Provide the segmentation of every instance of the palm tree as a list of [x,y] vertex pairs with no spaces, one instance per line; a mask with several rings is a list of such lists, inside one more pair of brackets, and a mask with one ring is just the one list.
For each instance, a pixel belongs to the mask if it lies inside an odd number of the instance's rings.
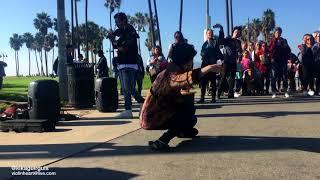
[[[45,47],[45,37],[48,33],[48,29],[53,27],[53,23],[50,16],[47,13],[43,12],[41,13],[37,13],[37,17],[34,20],[34,24],[35,28],[41,33],[38,36],[38,40],[43,40],[43,43],[38,45],[41,45],[41,48],[46,48]],[[43,70],[42,57],[42,49],[41,49],[41,53],[40,57],[41,65],[42,74],[44,74]],[[47,62],[47,58],[46,51],[45,52],[46,70],[46,75],[48,76]],[[38,43],[40,43],[39,41]]]
[[31,69],[31,65],[30,50],[32,49],[32,45],[34,41],[34,38],[32,34],[28,32],[26,33],[24,33],[23,37],[23,41],[26,45],[27,49],[28,47],[29,62],[29,76],[31,76],[31,72],[30,74]]
[[275,27],[275,16],[274,12],[270,9],[266,9],[268,10],[264,11],[262,19],[262,25],[261,23],[262,28],[260,29],[262,29],[262,33],[265,41],[267,42],[269,37],[268,36],[270,33]]
[[32,44],[31,49],[34,51],[36,59],[36,64],[38,72],[38,75],[40,75],[40,71],[38,62],[37,53],[37,42],[35,41],[35,37],[34,40]]
[[[71,44],[72,40],[72,35],[70,29],[70,23],[67,19],[65,22],[65,26],[66,40],[67,44]],[[53,21],[53,28],[58,34],[58,29],[57,18],[54,18]]]
[[253,33],[253,41],[256,43],[258,40],[258,38],[260,34],[261,28],[262,30],[261,25],[261,21],[258,17],[258,19],[253,19],[251,25]]
[[[133,25],[137,31],[140,37],[140,32],[145,32],[145,28],[148,24],[148,17],[141,13],[142,12],[137,12],[134,17],[130,17],[132,18],[131,20],[129,19],[129,23]],[[138,41],[139,41],[138,45],[139,49],[139,54],[141,54],[140,39],[139,37]],[[131,21],[133,22],[130,23],[130,21]]]
[[10,41],[9,41],[11,48],[15,50],[15,55],[16,71],[16,76],[19,76],[19,57],[18,53],[20,49],[21,48],[23,43],[23,39],[22,36],[15,33],[14,33],[12,37],[10,37]]
[[34,41],[35,39],[35,47],[39,54],[40,63],[41,71],[41,75],[44,75],[43,62],[42,50],[44,46],[45,41],[45,37],[43,36],[41,32],[37,32],[39,33],[36,33],[35,37]]

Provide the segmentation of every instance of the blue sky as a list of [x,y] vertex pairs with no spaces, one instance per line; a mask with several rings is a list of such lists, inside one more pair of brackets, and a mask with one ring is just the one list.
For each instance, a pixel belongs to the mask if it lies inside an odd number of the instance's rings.
[[[275,12],[277,25],[283,28],[283,36],[288,39],[289,44],[295,53],[297,52],[297,46],[301,41],[303,34],[312,32],[320,28],[320,24],[318,20],[317,12],[319,8],[319,0],[300,1],[282,0],[233,0],[234,4],[234,25],[246,24],[248,18],[260,18],[265,10],[269,8]],[[36,14],[43,11],[48,13],[52,17],[56,17],[56,0],[14,0],[6,1],[0,1],[0,13],[1,20],[0,35],[0,53],[3,52],[9,56],[6,60],[9,66],[5,69],[8,75],[15,75],[14,53],[9,44],[9,39],[13,33],[22,34],[26,32],[36,33],[33,23]],[[182,30],[185,36],[199,51],[203,42],[203,30],[205,26],[205,0],[184,0],[184,11],[183,26]],[[159,17],[164,54],[166,55],[169,44],[173,41],[173,33],[178,29],[179,13],[179,0],[157,0]],[[103,6],[105,0],[89,0],[89,19],[104,27],[109,27],[108,13],[107,9]],[[220,23],[225,27],[225,0],[210,0],[210,13],[212,20],[212,24]],[[120,11],[133,15],[136,12],[148,12],[147,0],[123,0]],[[24,45],[20,52],[20,73],[27,74],[27,69],[28,55],[26,47]],[[84,0],[81,0],[78,7],[79,17],[79,23],[84,22]],[[142,47],[144,60],[146,61],[148,57],[147,49],[143,46],[146,35],[142,35]],[[70,21],[70,0],[65,0],[66,10],[66,16]],[[32,65],[32,72],[35,73],[36,69],[35,62]],[[105,47],[108,47],[108,42],[105,40]],[[195,60],[199,61],[201,57],[197,56]],[[51,64],[51,52],[49,58]],[[33,55],[31,59],[35,59]]]

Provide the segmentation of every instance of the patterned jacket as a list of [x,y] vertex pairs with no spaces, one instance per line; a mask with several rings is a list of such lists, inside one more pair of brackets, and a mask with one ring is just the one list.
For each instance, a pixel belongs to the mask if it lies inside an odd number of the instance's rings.
[[180,67],[169,67],[158,75],[149,92],[142,107],[140,114],[140,124],[143,129],[151,130],[158,129],[166,129],[162,126],[171,118],[172,118],[175,113],[183,111],[183,107],[184,103],[181,92],[181,89],[190,87],[194,84],[199,82],[201,71],[200,69],[196,69],[191,71],[181,73],[177,73]]

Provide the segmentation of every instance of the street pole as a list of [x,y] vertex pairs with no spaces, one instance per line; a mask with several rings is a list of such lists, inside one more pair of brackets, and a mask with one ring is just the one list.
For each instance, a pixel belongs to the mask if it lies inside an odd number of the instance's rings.
[[230,9],[231,23],[231,29],[232,31],[234,27],[233,22],[233,0],[230,0]]
[[152,41],[151,41],[154,48],[156,46],[155,37],[154,24],[153,19],[153,15],[151,5],[151,0],[148,0],[149,11],[150,23],[149,21],[150,25],[150,29],[152,37]]
[[206,28],[204,30],[204,41],[206,41],[207,40],[206,35],[207,29],[210,29],[211,27],[211,18],[209,12],[209,0],[205,0],[206,2]]
[[67,76],[66,57],[66,48],[65,29],[65,4],[64,0],[57,0],[57,14],[58,34],[58,59],[59,59],[58,63],[58,67],[59,87],[59,92],[61,100],[66,101],[68,100],[68,95]]
[[85,31],[86,41],[86,48],[87,46],[86,51],[86,57],[89,58],[89,54],[88,41],[88,0],[85,0],[85,24],[86,22],[85,26],[86,32]]
[[225,0],[226,2],[226,16],[227,30],[227,35],[230,36],[230,29],[229,14],[229,8],[228,1],[230,0]]
[[155,13],[156,21],[156,23],[158,32],[157,36],[158,34],[159,45],[162,49],[161,37],[159,23],[157,9],[156,0],[153,0],[154,4]]
[[180,14],[179,27],[179,31],[182,32],[182,23],[183,9],[183,0],[180,0]]

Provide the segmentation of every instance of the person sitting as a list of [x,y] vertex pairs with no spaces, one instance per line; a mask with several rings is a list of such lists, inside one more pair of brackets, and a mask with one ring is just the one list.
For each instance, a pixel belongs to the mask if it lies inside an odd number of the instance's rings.
[[168,67],[158,75],[149,92],[141,109],[139,118],[140,124],[143,129],[150,130],[169,129],[158,140],[149,142],[149,147],[154,150],[168,150],[169,146],[168,143],[175,137],[193,137],[198,134],[198,130],[194,128],[195,124],[197,123],[197,119],[195,115],[195,108],[194,103],[186,102],[187,97],[185,99],[180,90],[190,88],[194,84],[199,83],[201,77],[210,72],[220,72],[221,68],[221,65],[209,65],[202,68],[192,70],[193,64],[193,59],[196,54],[197,53],[192,45],[184,43],[173,47],[172,52],[172,62],[168,64]]

